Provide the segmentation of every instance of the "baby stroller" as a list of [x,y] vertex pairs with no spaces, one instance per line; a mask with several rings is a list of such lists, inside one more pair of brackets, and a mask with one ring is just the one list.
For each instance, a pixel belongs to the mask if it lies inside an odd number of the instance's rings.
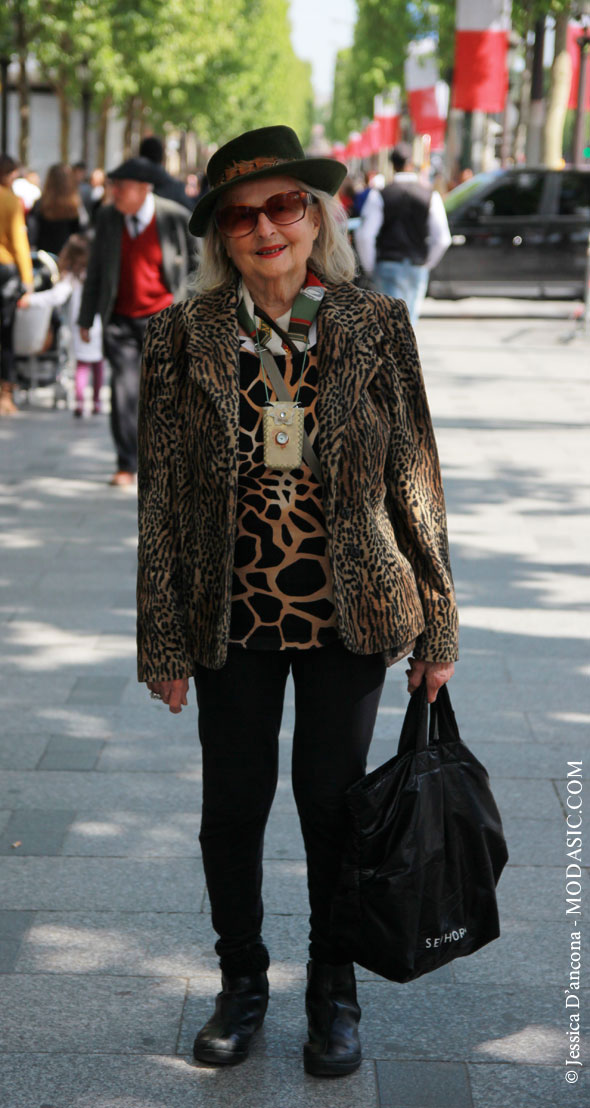
[[[57,408],[61,403],[67,406],[72,376],[69,329],[66,322],[64,307],[54,308],[47,304],[36,304],[32,302],[27,308],[17,309],[13,333],[13,344],[18,384],[26,393],[27,403],[33,389],[53,386],[53,407]],[[55,256],[41,250],[32,252],[34,283],[34,292],[40,292],[49,289],[60,278]]]

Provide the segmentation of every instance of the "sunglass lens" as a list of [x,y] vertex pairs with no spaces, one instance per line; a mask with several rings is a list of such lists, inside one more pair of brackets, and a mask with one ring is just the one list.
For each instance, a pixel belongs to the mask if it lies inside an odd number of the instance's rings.
[[252,208],[245,206],[230,205],[220,209],[216,214],[216,220],[219,230],[230,236],[238,237],[249,233],[254,228],[256,220],[256,213]]
[[274,223],[281,224],[289,224],[297,221],[302,218],[305,213],[305,202],[304,195],[298,192],[285,192],[287,193],[276,194],[268,198],[266,202],[265,207],[269,217]]

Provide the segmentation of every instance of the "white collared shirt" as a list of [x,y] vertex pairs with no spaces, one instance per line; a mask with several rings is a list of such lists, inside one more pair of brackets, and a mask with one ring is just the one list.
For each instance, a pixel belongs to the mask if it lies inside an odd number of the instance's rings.
[[[135,237],[143,232],[148,227],[152,220],[155,212],[155,205],[154,194],[150,191],[147,195],[145,200],[134,216],[125,215],[125,224],[128,232],[131,237]],[[135,220],[137,220],[137,233],[135,227]]]

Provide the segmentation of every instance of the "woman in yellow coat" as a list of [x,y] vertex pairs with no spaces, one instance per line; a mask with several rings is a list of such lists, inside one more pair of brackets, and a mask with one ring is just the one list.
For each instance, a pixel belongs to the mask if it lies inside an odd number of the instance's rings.
[[33,288],[33,271],[23,207],[21,201],[12,191],[12,184],[18,175],[18,165],[9,155],[0,155],[0,310],[1,314],[0,333],[0,415],[12,415],[17,410],[12,397],[15,375],[12,334],[17,305],[26,306],[29,294]]

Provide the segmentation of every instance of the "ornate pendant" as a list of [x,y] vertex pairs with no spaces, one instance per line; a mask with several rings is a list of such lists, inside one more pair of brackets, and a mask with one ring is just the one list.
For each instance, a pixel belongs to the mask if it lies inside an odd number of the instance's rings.
[[288,470],[300,467],[302,463],[302,455],[304,420],[304,409],[293,401],[270,401],[263,410],[264,454],[265,463],[270,469]]

